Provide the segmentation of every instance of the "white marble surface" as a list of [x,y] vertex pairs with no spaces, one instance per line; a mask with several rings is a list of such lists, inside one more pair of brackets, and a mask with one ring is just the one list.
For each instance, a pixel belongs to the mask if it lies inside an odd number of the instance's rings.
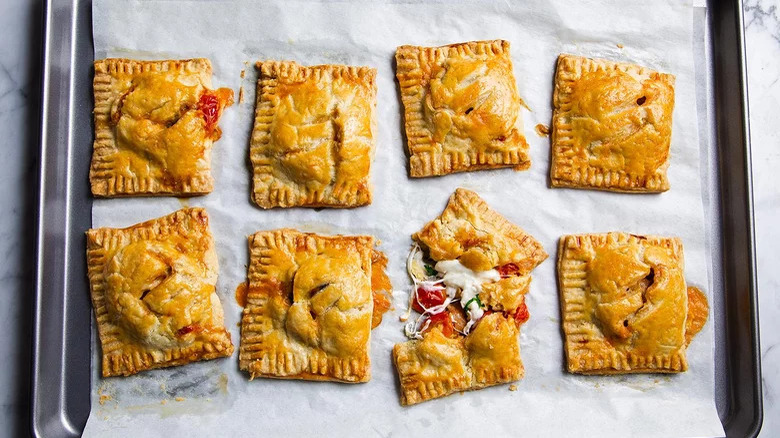
[[[0,358],[4,358],[0,377],[0,436],[19,437],[28,434],[30,333],[32,309],[32,258],[36,176],[38,92],[41,26],[39,1],[21,0],[1,0],[0,5],[0,27],[3,37],[0,46],[0,130],[3,134],[3,158],[0,162],[0,204],[5,208],[0,218],[0,280],[4,286],[0,289]],[[780,167],[780,135],[778,129],[780,106],[780,0],[745,0],[745,6],[753,163],[755,211],[759,286],[764,403],[764,421],[761,438],[780,436],[780,278],[777,274],[780,262],[780,227],[775,226],[780,220],[780,188],[776,169]]]

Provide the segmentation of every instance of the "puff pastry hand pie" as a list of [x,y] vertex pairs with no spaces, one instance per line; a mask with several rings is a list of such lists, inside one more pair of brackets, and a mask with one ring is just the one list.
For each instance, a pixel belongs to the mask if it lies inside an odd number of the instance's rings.
[[685,353],[687,345],[707,320],[708,308],[706,296],[698,289],[686,286],[684,276],[683,249],[680,239],[633,235],[615,232],[606,234],[564,235],[559,242],[558,271],[568,369],[571,373],[592,374],[616,374],[645,372],[670,373],[687,371],[688,366]]
[[140,195],[195,195],[212,192],[213,180],[210,173],[211,149],[213,142],[220,138],[221,132],[217,124],[223,110],[233,104],[233,91],[226,88],[211,90],[211,63],[206,59],[143,61],[120,59],[103,59],[95,62],[94,95],[95,140],[90,172],[90,181],[93,195],[106,197]]
[[215,290],[218,271],[217,257],[206,211],[198,208],[180,210],[170,215],[122,229],[104,228],[92,229],[87,232],[87,257],[91,296],[96,316],[102,349],[102,376],[128,375],[149,369],[178,365],[232,355],[233,349],[230,335],[224,327],[222,306]]
[[523,375],[518,337],[520,326],[530,317],[524,298],[530,286],[530,272],[548,256],[538,241],[491,209],[476,193],[458,188],[441,215],[412,236],[416,243],[407,261],[407,268],[415,286],[410,307],[421,315],[407,324],[405,331],[412,340],[394,346],[393,357],[401,384],[401,404],[409,405],[461,391],[476,389],[517,380]]
[[374,239],[369,236],[324,236],[299,232],[291,229],[257,232],[249,238],[250,255],[249,287],[241,324],[240,369],[248,372],[250,376],[287,379],[326,380],[354,383],[370,381],[370,333],[376,317],[373,313],[372,280],[372,262]]
[[269,61],[256,63],[259,73],[256,113],[250,148],[250,154],[253,170],[253,187],[252,200],[262,208],[303,206],[312,207],[355,207],[371,203],[371,190],[369,175],[375,140],[376,70],[372,68],[336,65],[302,66],[294,62],[280,62]]
[[406,134],[410,159],[410,176],[424,177],[464,171],[508,167],[523,170],[530,167],[527,142],[523,134],[521,107],[523,103],[517,92],[508,41],[497,40],[470,42],[439,47],[400,46],[396,51],[397,73],[404,109]]
[[674,75],[656,72],[637,65],[563,54],[558,60],[553,101],[552,157],[551,176],[552,186],[596,189],[627,192],[662,192],[670,189],[666,173],[669,163],[674,97]]

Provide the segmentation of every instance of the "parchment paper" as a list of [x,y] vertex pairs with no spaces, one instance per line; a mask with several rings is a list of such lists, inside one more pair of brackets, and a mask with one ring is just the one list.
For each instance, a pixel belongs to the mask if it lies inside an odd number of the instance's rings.
[[[92,227],[123,227],[169,213],[186,205],[207,207],[219,254],[220,272],[217,288],[237,351],[230,358],[147,372],[129,378],[99,378],[99,346],[93,333],[93,402],[85,436],[334,436],[603,436],[707,436],[724,434],[715,409],[713,390],[713,324],[709,322],[688,348],[689,371],[680,375],[576,376],[565,372],[555,265],[558,238],[563,234],[616,231],[680,236],[684,241],[687,282],[710,290],[700,167],[700,148],[694,87],[693,8],[684,2],[607,1],[451,2],[304,2],[277,0],[260,2],[150,1],[95,1],[92,9],[95,58],[116,57],[147,59],[209,57],[214,65],[214,87],[243,88],[244,102],[227,109],[220,123],[224,134],[213,150],[214,193],[186,200],[171,198],[95,200]],[[405,310],[410,283],[403,268],[412,233],[440,213],[455,187],[473,188],[497,210],[541,241],[551,257],[535,269],[528,304],[532,319],[522,328],[521,346],[526,375],[513,393],[504,385],[402,408],[398,401],[398,385],[390,354],[393,344],[405,340],[398,317]],[[376,235],[390,260],[389,271],[394,287],[395,308],[372,334],[372,381],[359,385],[257,379],[251,382],[237,367],[240,310],[233,291],[245,279],[248,256],[246,237],[254,231],[289,226],[312,232]],[[305,65],[328,63],[367,65],[378,68],[378,128],[372,174],[375,201],[370,206],[346,210],[293,209],[264,211],[251,205],[248,147],[255,101],[255,60],[294,60]],[[557,56],[563,52],[630,61],[677,75],[670,178],[671,190],[659,196],[548,188],[549,139],[536,136],[534,125],[550,123],[553,73]],[[497,170],[463,173],[437,178],[409,180],[397,83],[394,78],[394,50],[401,44],[432,45],[496,38],[509,40],[519,92],[532,110],[523,114],[533,162],[530,171]]]

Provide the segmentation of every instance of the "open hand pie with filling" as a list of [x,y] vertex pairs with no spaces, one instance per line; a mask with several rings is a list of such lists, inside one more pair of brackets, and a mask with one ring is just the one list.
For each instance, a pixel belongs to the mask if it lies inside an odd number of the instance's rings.
[[520,327],[530,316],[523,296],[529,291],[532,270],[548,256],[539,242],[493,210],[474,192],[458,188],[442,214],[412,236],[415,243],[407,262],[407,268],[414,283],[411,307],[421,314],[406,325],[405,332],[411,340],[394,346],[393,357],[401,384],[401,404],[409,405],[459,392],[515,381],[524,376],[518,336]]

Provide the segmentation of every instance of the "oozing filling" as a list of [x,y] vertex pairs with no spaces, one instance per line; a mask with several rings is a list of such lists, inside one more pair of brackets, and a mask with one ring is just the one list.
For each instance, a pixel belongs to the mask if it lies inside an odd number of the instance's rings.
[[[416,318],[405,325],[405,336],[414,339],[421,339],[423,333],[438,325],[445,336],[468,335],[475,325],[485,316],[496,311],[483,303],[479,296],[485,284],[497,282],[503,278],[521,274],[516,264],[510,263],[484,271],[474,271],[465,266],[458,260],[445,260],[434,263],[425,263],[421,248],[415,244],[407,258],[407,271],[414,284],[410,302],[409,312],[413,309],[421,314]],[[504,313],[515,320],[518,326],[528,319],[528,311],[524,302],[516,308]]]

